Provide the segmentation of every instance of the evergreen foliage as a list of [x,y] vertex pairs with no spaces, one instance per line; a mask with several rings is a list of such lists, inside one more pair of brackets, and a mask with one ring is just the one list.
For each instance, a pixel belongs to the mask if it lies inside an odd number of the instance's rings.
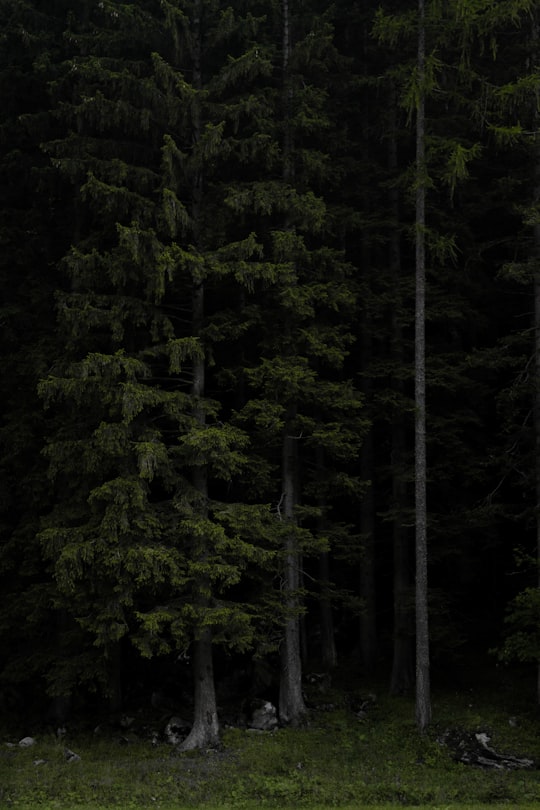
[[[538,662],[538,320],[533,315],[538,284],[538,19],[531,0],[426,2],[424,64],[415,61],[419,14],[415,3],[232,2],[226,7],[214,0],[142,0],[86,2],[20,0],[0,3],[1,191],[0,232],[2,243],[0,486],[1,681],[22,692],[37,677],[49,695],[86,701],[93,692],[119,710],[137,672],[174,671],[176,657],[189,651],[195,662],[195,724],[188,746],[214,743],[218,728],[215,683],[245,662],[272,671],[265,688],[280,699],[281,722],[299,723],[305,713],[301,669],[333,667],[340,656],[358,657],[367,671],[382,670],[396,693],[411,690],[414,489],[415,361],[415,243],[425,242],[426,467],[430,644],[434,672],[470,645],[502,649],[502,657]],[[415,114],[425,99],[424,157],[416,163]],[[516,547],[532,562],[513,578]],[[416,194],[425,189],[425,223],[417,221]]]

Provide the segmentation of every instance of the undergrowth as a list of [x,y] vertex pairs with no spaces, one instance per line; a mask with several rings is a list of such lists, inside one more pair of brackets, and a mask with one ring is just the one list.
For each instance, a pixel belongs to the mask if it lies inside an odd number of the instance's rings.
[[[488,732],[497,751],[530,757],[540,764],[540,722],[527,707],[522,691],[509,689],[506,695],[499,690],[496,695],[468,692],[436,694],[433,701],[434,724],[426,735],[420,736],[413,723],[414,707],[410,698],[393,698],[381,691],[364,716],[358,717],[353,707],[362,695],[335,693],[315,704],[305,728],[259,733],[237,728],[224,729],[221,750],[182,754],[164,743],[156,745],[133,734],[127,744],[74,731],[59,742],[52,733],[40,735],[29,749],[12,745],[6,731],[0,749],[0,807],[93,810],[118,807],[127,810],[154,807],[166,810],[197,807],[214,808],[306,808],[398,806],[467,807],[502,804],[520,808],[540,803],[540,770],[488,770],[456,762],[448,749],[438,741],[445,728]],[[64,754],[66,745],[81,757],[70,763]]]

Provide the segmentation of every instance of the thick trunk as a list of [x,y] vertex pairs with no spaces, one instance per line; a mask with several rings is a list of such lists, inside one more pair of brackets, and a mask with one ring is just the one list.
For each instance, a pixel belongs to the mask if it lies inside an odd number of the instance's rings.
[[425,164],[425,17],[424,0],[418,0],[418,80],[420,88],[416,130],[417,139],[416,150],[416,291],[415,314],[415,476],[416,552],[416,720],[419,730],[424,731],[431,721],[429,657],[428,590],[427,581],[427,510],[426,487],[426,413],[425,368],[425,199],[426,195]]
[[188,736],[180,745],[180,750],[190,750],[198,748],[211,748],[219,744],[219,726],[217,712],[213,669],[212,636],[210,630],[204,629],[199,637],[195,638],[193,646],[194,712],[193,726]]

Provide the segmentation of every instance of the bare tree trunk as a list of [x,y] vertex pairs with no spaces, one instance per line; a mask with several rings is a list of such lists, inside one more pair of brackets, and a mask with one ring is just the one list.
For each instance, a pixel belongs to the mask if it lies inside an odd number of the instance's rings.
[[[212,634],[210,628],[195,628],[193,644],[194,720],[190,733],[180,746],[182,750],[216,746],[219,741],[219,728],[213,669]],[[205,392],[205,363],[203,358],[196,358],[193,363],[193,376],[192,393],[194,400],[194,415],[197,423],[203,428],[206,420],[204,410],[200,404]],[[206,464],[195,468],[193,475],[193,483],[199,497],[201,518],[206,519],[208,515],[208,485]],[[204,286],[201,282],[196,284],[193,293],[193,335],[200,335],[204,313]],[[200,594],[195,598],[201,611],[207,606],[205,597],[200,595],[204,588],[204,583],[196,583]],[[206,547],[197,548],[199,540],[192,542],[196,553],[203,561],[207,555]]]
[[[335,642],[333,611],[331,592],[330,561],[330,551],[323,551],[319,556],[319,587],[320,591],[319,600],[320,642],[320,658],[323,669],[328,672],[335,668],[337,664],[337,654]],[[326,523],[326,511],[327,507],[325,490],[326,468],[324,448],[319,447],[317,451],[317,477],[319,484],[319,506],[321,513],[318,522],[318,530],[321,536],[325,535]]]
[[[299,594],[301,561],[295,531],[285,533],[283,588],[286,615],[281,652],[281,665],[279,706],[280,722],[287,724],[297,725],[306,711],[302,691],[301,639],[299,614],[300,610]],[[297,440],[293,435],[293,422],[296,411],[295,406],[290,406],[284,429],[282,453],[282,479],[283,519],[293,528],[296,523],[295,508],[298,502],[297,459]],[[290,121],[290,111],[292,92],[289,75],[290,41],[290,14],[288,0],[282,0],[282,67],[283,125],[283,182],[291,182],[294,174],[292,160],[292,135]]]
[[[180,747],[184,750],[216,746],[219,742],[219,728],[213,669],[212,631],[207,627],[196,627],[194,632],[193,649],[194,717],[192,729]],[[199,427],[204,428],[206,421],[205,411],[201,404],[205,395],[206,381],[205,358],[197,356],[193,361],[193,377],[192,390],[194,418]],[[201,30],[202,0],[197,1],[193,23],[194,38],[193,61],[193,84],[196,91],[202,91],[201,53],[202,49],[202,34]],[[205,312],[205,287],[203,281],[194,280],[192,296],[192,333],[194,337],[201,337]],[[203,189],[203,172],[197,169],[192,180],[192,217],[194,224],[194,244],[199,242],[199,225],[201,213]],[[193,474],[193,485],[198,494],[202,520],[208,518],[208,472],[205,464],[195,468]],[[196,100],[193,109],[193,140],[196,144],[201,136],[200,109]],[[204,582],[195,584],[199,591],[195,598],[201,613],[207,606],[206,597],[202,595],[205,590]],[[196,553],[203,562],[207,555],[207,548],[197,548],[199,540],[194,540],[193,545]]]
[[[406,433],[401,409],[394,415],[391,432],[392,508],[394,514],[393,529],[393,658],[390,685],[391,694],[411,694],[414,686],[414,607],[412,573],[412,553],[410,533],[404,521],[408,493],[405,475],[406,455]],[[394,185],[389,192],[392,220],[395,224],[391,236],[389,248],[389,257],[394,289],[396,294],[392,315],[392,361],[398,369],[404,365],[403,332],[399,311],[401,306],[401,278],[402,274],[400,220],[400,200],[398,188]],[[392,122],[392,134],[389,140],[388,166],[392,177],[398,172],[397,125],[397,93],[392,87],[390,102]],[[398,377],[393,384],[400,401],[405,395],[403,382]]]
[[[376,611],[375,558],[375,531],[373,485],[370,482],[360,505],[359,527],[362,538],[362,557],[360,565],[359,592],[363,605],[360,617],[360,649],[362,662],[365,672],[370,673],[375,669],[377,641]],[[371,481],[373,474],[373,436],[371,427],[362,444],[360,459],[360,474],[363,481]],[[368,385],[362,389],[368,395]]]
[[213,668],[212,637],[210,629],[204,629],[199,636],[194,639],[193,673],[194,683],[194,718],[192,728],[188,736],[180,745],[180,750],[190,750],[198,748],[213,747],[219,744],[219,727],[216,702]]
[[[375,537],[375,512],[373,479],[374,473],[374,448],[373,427],[370,427],[363,441],[360,454],[360,478],[367,486],[360,503],[359,520],[362,548],[359,576],[359,595],[362,602],[362,609],[359,620],[359,644],[362,665],[365,673],[371,673],[375,670],[377,651]],[[361,331],[361,390],[369,407],[372,400],[373,387],[370,367],[373,357],[372,325],[369,305],[363,312]],[[363,10],[367,22],[361,31],[361,40],[363,71],[367,77],[370,70],[369,42],[371,38],[371,16],[368,11],[368,6],[364,1]],[[370,161],[371,134],[370,105],[367,96],[363,103],[362,126],[362,146],[365,161]],[[363,230],[361,252],[362,266],[367,277],[372,273],[372,230],[370,225],[366,224]],[[363,206],[366,222],[368,224],[372,207],[372,190],[366,186],[363,193]]]
[[296,523],[295,509],[298,500],[297,491],[297,440],[288,429],[292,424],[292,412],[286,422],[283,443],[282,470],[282,519],[293,529],[285,534],[283,588],[286,615],[281,652],[281,662],[279,706],[280,721],[285,724],[297,725],[306,712],[302,690],[302,673],[300,627],[299,616],[300,557],[294,527]]
[[426,199],[425,160],[425,9],[424,0],[418,0],[418,56],[417,60],[419,93],[416,123],[416,290],[415,317],[415,497],[416,531],[416,722],[419,729],[423,732],[431,722],[429,654],[428,592],[427,575],[427,509],[426,486],[426,399],[425,376],[425,203]]

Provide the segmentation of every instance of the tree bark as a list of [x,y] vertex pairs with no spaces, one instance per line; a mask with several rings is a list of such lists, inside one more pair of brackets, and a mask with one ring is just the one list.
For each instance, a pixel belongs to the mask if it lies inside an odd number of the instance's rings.
[[[392,507],[394,515],[393,525],[393,657],[390,684],[390,694],[411,694],[414,686],[414,611],[413,586],[411,573],[412,565],[412,553],[410,532],[404,521],[408,493],[405,476],[406,454],[406,432],[402,413],[400,408],[392,420],[391,439]],[[404,339],[400,316],[402,275],[399,190],[394,183],[389,192],[393,227],[389,246],[390,254],[389,259],[394,289],[396,293],[392,314],[392,362],[396,368],[402,368],[405,362],[403,349]],[[392,86],[390,99],[391,135],[389,142],[388,165],[391,176],[395,177],[398,171],[397,124],[397,93]],[[398,376],[393,385],[398,395],[398,401],[402,401],[405,395],[403,382]]]
[[[182,750],[216,746],[219,742],[219,728],[213,669],[212,633],[209,627],[195,627],[193,645],[194,719],[190,733],[180,746]],[[205,427],[205,413],[200,404],[205,391],[205,365],[203,357],[193,361],[193,376],[192,393],[194,400],[194,416],[199,426]],[[201,519],[206,519],[208,515],[208,480],[206,464],[195,468],[193,475],[193,483],[200,500]],[[204,286],[202,282],[195,285],[193,293],[193,335],[200,335],[204,313]],[[200,591],[195,597],[200,613],[204,612],[208,600],[200,593],[205,590],[204,583],[196,583],[195,588]],[[205,546],[197,548],[199,540],[194,540],[193,545],[196,553],[203,561],[207,553]]]
[[213,666],[212,635],[210,629],[204,629],[194,640],[193,672],[194,682],[194,719],[192,728],[188,736],[180,745],[180,750],[189,750],[206,747],[210,748],[219,745],[219,726],[215,693]]
[[[359,594],[363,604],[359,622],[359,641],[362,664],[365,673],[371,673],[375,669],[377,649],[375,538],[374,469],[374,444],[373,427],[369,428],[363,442],[360,455],[360,476],[363,483],[369,482],[360,504],[359,525],[363,549],[359,575]],[[361,348],[361,390],[368,405],[372,402],[373,383],[370,371],[373,355],[372,325],[369,308],[365,308],[362,319]],[[361,248],[362,264],[366,277],[372,274],[372,227],[366,224],[364,228]],[[363,55],[362,60],[364,74],[369,76],[370,60],[368,42],[371,38],[370,32],[371,16],[366,3],[363,3],[365,19],[370,21],[361,29]],[[366,96],[362,118],[362,147],[366,161],[370,161],[370,125],[370,106]],[[366,186],[363,195],[363,208],[367,223],[372,209],[372,190]]]
[[287,421],[283,441],[282,466],[282,518],[293,530],[285,533],[283,587],[283,595],[286,614],[283,639],[281,649],[281,663],[279,705],[279,714],[281,723],[294,725],[298,724],[306,712],[302,690],[302,673],[300,628],[299,615],[300,557],[294,527],[296,523],[295,508],[298,500],[297,491],[297,440],[288,428],[292,425],[292,413]]
[[424,0],[418,0],[418,50],[417,63],[419,92],[416,123],[416,277],[415,322],[415,494],[416,538],[415,545],[416,573],[416,722],[419,730],[423,732],[431,722],[429,655],[428,589],[427,576],[427,512],[426,481],[426,401],[425,368],[425,206],[426,199],[425,158],[425,7]]
[[[367,674],[375,669],[377,642],[376,610],[375,557],[375,515],[373,491],[373,484],[370,483],[362,499],[359,520],[363,551],[360,567],[359,586],[359,592],[363,603],[362,612],[360,616],[360,649],[363,668]],[[363,481],[372,481],[374,469],[373,460],[373,434],[371,428],[365,438],[361,449],[360,460],[360,474]],[[367,394],[369,385],[362,389]]]
[[[283,590],[286,616],[281,651],[279,714],[281,723],[297,725],[306,711],[302,691],[301,637],[299,616],[300,554],[294,529],[296,522],[295,508],[298,502],[297,459],[297,439],[293,436],[296,407],[290,405],[285,423],[282,450],[282,518],[293,530],[285,533],[284,555]],[[292,135],[290,121],[291,88],[289,73],[290,43],[290,14],[288,0],[282,0],[282,61],[283,125],[283,179],[285,183],[291,182],[294,173],[292,163]]]
[[[194,629],[193,652],[194,707],[193,726],[188,736],[180,746],[182,750],[216,746],[219,742],[219,728],[213,668],[212,632],[209,627],[199,626]],[[197,425],[203,429],[207,419],[202,404],[206,386],[206,368],[204,357],[196,357],[193,362],[193,381],[192,385],[193,413]],[[202,91],[202,35],[201,31],[202,1],[196,3],[193,25],[194,38],[193,61],[193,84],[196,91]],[[205,312],[205,286],[203,280],[193,280],[192,303],[192,335],[201,338]],[[203,173],[197,169],[192,178],[192,212],[195,245],[199,244],[199,225],[202,205]],[[200,502],[201,519],[205,520],[208,516],[208,470],[204,463],[193,470],[193,484]],[[193,107],[193,140],[196,144],[201,136],[201,115],[197,100]],[[201,615],[207,606],[207,598],[201,594],[206,590],[205,583],[196,583],[196,601]],[[194,540],[193,545],[200,559],[204,560],[207,555],[206,547],[196,548],[200,540]]]

